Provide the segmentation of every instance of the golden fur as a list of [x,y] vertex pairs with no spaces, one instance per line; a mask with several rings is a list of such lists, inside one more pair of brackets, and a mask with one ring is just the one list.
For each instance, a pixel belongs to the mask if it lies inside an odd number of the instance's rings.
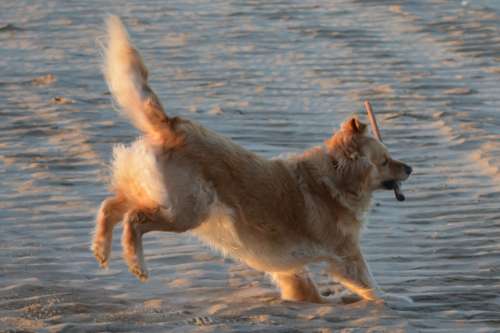
[[124,225],[122,240],[124,258],[132,272],[142,280],[148,279],[142,253],[142,234],[151,231],[191,232],[215,248],[244,262],[255,269],[269,273],[280,288],[283,299],[299,301],[322,302],[321,298],[307,272],[306,265],[313,262],[327,262],[332,277],[365,299],[374,300],[382,296],[370,273],[359,246],[359,239],[363,216],[369,207],[373,191],[380,189],[385,181],[404,181],[409,175],[408,166],[391,158],[383,144],[366,135],[366,126],[356,118],[348,119],[335,134],[323,144],[291,158],[269,160],[248,151],[226,138],[186,119],[171,118],[166,115],[158,99],[147,83],[147,71],[138,53],[131,44],[125,29],[118,17],[109,17],[108,22],[108,41],[105,53],[104,71],[111,92],[125,114],[145,135],[129,146],[118,145],[114,150],[112,189],[114,196],[104,200],[98,214],[92,246],[93,253],[102,266],[108,265],[113,227],[121,221]]

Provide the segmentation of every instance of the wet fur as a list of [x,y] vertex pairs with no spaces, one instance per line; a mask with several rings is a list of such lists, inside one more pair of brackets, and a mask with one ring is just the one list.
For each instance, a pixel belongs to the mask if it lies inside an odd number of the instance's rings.
[[381,182],[388,180],[405,180],[408,176],[401,162],[391,159],[385,147],[378,141],[366,135],[366,126],[356,118],[348,119],[333,136],[320,145],[288,159],[266,159],[243,148],[230,140],[191,121],[167,116],[158,99],[147,83],[147,71],[138,53],[131,44],[121,21],[116,17],[109,17],[108,22],[108,40],[105,56],[104,72],[111,92],[125,114],[144,135],[129,146],[118,145],[114,150],[111,188],[114,195],[103,202],[98,213],[92,246],[94,254],[101,265],[106,267],[110,255],[113,227],[122,221],[124,225],[122,237],[123,254],[131,272],[144,281],[148,276],[142,253],[142,235],[151,231],[190,232],[225,254],[235,257],[257,270],[269,273],[280,288],[283,299],[299,301],[323,302],[307,272],[307,264],[315,262],[327,262],[332,277],[363,298],[370,300],[379,299],[382,294],[373,279],[361,252],[359,240],[363,216],[369,207],[373,191],[381,188]]

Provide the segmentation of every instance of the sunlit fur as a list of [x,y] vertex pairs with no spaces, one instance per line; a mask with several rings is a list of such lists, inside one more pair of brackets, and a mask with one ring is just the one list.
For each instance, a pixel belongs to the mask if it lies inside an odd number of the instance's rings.
[[349,118],[334,135],[323,143],[300,154],[284,159],[266,159],[245,149],[228,139],[189,120],[168,117],[147,82],[147,71],[138,53],[130,43],[127,34],[118,17],[109,17],[108,22],[108,42],[105,51],[104,71],[111,93],[125,114],[144,135],[129,146],[120,145],[114,148],[113,171],[111,189],[115,194],[103,202],[98,214],[92,247],[94,254],[102,266],[107,266],[110,251],[113,226],[122,221],[124,225],[122,240],[124,258],[130,270],[143,281],[148,277],[142,253],[142,234],[151,231],[190,232],[220,251],[242,261],[257,270],[269,273],[280,288],[282,299],[300,301],[319,302],[323,301],[307,271],[307,264],[315,262],[327,262],[332,277],[365,299],[374,300],[383,295],[372,278],[359,246],[359,239],[363,216],[369,207],[373,192],[386,180],[402,181],[408,177],[403,163],[392,160],[383,144],[366,135],[366,126],[356,118]]

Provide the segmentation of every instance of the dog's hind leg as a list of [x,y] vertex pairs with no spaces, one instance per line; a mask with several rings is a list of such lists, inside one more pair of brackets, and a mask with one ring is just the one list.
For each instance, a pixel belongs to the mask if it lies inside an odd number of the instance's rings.
[[107,267],[109,256],[111,251],[112,239],[112,233],[114,226],[122,220],[127,208],[127,203],[123,198],[117,197],[111,197],[104,200],[102,203],[97,216],[95,229],[94,231],[91,249],[101,267]]
[[323,303],[324,301],[318,292],[316,286],[306,270],[298,272],[286,272],[272,273],[272,276],[278,285],[281,291],[281,298],[285,300],[318,303]]
[[145,264],[143,253],[143,247],[142,236],[146,233],[152,231],[183,232],[191,228],[189,224],[185,223],[173,222],[168,213],[162,208],[154,209],[133,209],[126,213],[124,218],[122,238],[123,257],[128,266],[129,270],[142,281],[148,280],[148,273]]
[[128,212],[125,216],[123,227],[122,237],[123,257],[128,266],[130,272],[137,276],[142,281],[147,280],[148,276],[144,261],[143,254],[142,237],[143,233],[141,230],[141,225],[149,222],[149,218],[142,212],[138,210],[133,210]]

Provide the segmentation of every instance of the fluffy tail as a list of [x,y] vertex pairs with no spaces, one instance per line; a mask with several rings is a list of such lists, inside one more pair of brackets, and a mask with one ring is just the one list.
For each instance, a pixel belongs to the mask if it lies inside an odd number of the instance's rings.
[[107,43],[104,52],[104,73],[109,88],[114,98],[126,115],[139,130],[153,138],[161,138],[162,134],[168,127],[169,118],[167,117],[159,100],[148,84],[147,80],[148,76],[147,70],[138,51],[133,47],[126,30],[119,17],[115,16],[110,16],[107,20]]

